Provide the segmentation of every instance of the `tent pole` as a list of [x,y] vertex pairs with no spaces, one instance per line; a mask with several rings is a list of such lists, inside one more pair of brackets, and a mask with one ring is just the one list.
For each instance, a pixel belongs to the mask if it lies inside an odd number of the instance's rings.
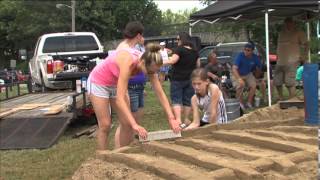
[[[306,24],[307,28],[307,36],[308,42],[310,45],[310,23],[308,20]],[[311,63],[311,55],[310,48],[308,48],[308,62]]]
[[270,70],[269,66],[270,68],[269,55],[269,24],[268,9],[266,9],[265,12],[265,34],[266,50],[266,54],[267,70],[267,76],[268,92],[268,104],[270,108],[271,105],[271,91],[270,74]]

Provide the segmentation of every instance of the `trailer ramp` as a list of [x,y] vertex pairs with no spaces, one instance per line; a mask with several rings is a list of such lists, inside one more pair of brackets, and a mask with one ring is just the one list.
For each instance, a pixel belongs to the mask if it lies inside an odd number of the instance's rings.
[[51,115],[46,115],[45,113],[51,106],[55,106],[66,103],[67,97],[72,96],[75,92],[62,92],[58,93],[47,93],[31,94],[0,102],[1,112],[16,108],[24,104],[37,104],[46,103],[50,104],[46,107],[42,106],[35,108],[26,110],[22,110],[15,112],[0,119],[0,149],[4,150],[15,149],[30,149],[34,148],[39,149],[43,149],[51,147],[63,133],[72,119],[73,119],[73,113],[66,112],[65,110],[57,114]]

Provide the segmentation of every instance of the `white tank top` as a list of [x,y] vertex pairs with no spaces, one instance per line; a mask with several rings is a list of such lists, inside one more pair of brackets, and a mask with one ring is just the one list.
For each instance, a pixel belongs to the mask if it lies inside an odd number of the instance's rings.
[[[211,113],[211,93],[209,90],[208,93],[203,97],[197,96],[198,101],[198,105],[199,109],[203,111],[204,115],[203,114],[202,121],[205,122],[209,122],[209,120]],[[227,114],[224,100],[222,94],[222,92],[219,97],[217,108],[217,123],[220,124],[227,123]]]

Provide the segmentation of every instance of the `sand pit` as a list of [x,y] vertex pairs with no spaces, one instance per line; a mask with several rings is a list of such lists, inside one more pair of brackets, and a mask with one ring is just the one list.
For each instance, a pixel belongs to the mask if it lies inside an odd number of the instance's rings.
[[144,143],[135,143],[130,146],[114,151],[100,152],[96,159],[87,160],[74,174],[72,179],[76,180],[85,179],[302,179],[317,179],[318,159],[318,127],[305,125],[303,117],[304,113],[303,109],[291,108],[293,109],[280,110],[277,105],[271,107],[260,109],[244,116],[229,124],[223,125],[213,125],[182,133],[182,138],[171,140],[156,141]]

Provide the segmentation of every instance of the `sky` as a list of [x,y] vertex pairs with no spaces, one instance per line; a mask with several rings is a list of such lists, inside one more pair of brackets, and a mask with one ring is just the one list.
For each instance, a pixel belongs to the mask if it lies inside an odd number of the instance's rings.
[[199,8],[197,9],[199,10],[207,6],[205,6],[200,3],[200,1],[196,0],[154,0],[154,1],[158,6],[160,10],[165,11],[168,9],[171,9],[171,11],[176,12],[180,11],[178,10],[182,10],[182,11],[187,9],[190,10],[194,8],[195,7]]

